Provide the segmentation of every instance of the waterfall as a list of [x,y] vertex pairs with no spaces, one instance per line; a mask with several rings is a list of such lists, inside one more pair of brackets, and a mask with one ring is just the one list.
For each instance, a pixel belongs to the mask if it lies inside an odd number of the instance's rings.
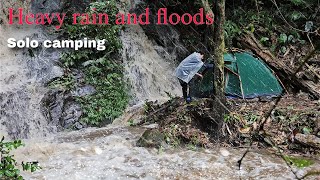
[[47,91],[45,84],[52,79],[62,75],[63,71],[58,66],[54,65],[59,59],[59,53],[45,49],[40,48],[36,49],[9,49],[7,46],[7,38],[14,38],[20,40],[30,37],[40,41],[49,38],[43,33],[42,29],[33,26],[25,27],[8,27],[0,26],[0,109],[0,136],[8,136],[12,138],[29,138],[43,136],[55,131],[55,126],[50,124],[41,112],[41,99]]
[[[63,75],[63,70],[56,64],[59,60],[60,54],[57,50],[51,49],[47,49],[40,47],[36,49],[11,49],[7,47],[7,39],[12,37],[18,40],[22,40],[28,37],[39,41],[40,43],[46,39],[55,39],[53,35],[48,35],[44,30],[39,27],[32,26],[26,27],[5,27],[1,26],[0,33],[0,74],[0,103],[1,107],[0,112],[0,135],[9,136],[13,138],[30,138],[40,136],[44,136],[51,132],[57,132],[57,122],[51,122],[43,116],[42,112],[41,101],[48,90],[46,83],[55,78]],[[146,100],[162,102],[169,98],[168,94],[174,96],[181,95],[180,85],[174,75],[174,70],[175,66],[174,60],[175,56],[166,52],[164,48],[155,45],[149,40],[140,26],[128,26],[121,34],[123,46],[122,56],[125,69],[125,76],[128,81],[128,87],[131,98],[130,106],[138,104],[142,104]]]
[[[177,79],[174,75],[174,69],[176,65],[174,61],[174,55],[168,53],[164,48],[154,45],[151,40],[148,39],[143,30],[139,25],[134,25],[132,26],[127,26],[125,30],[122,32],[121,37],[123,45],[123,50],[122,55],[125,68],[125,77],[128,79],[130,92],[133,98],[131,104],[137,104],[147,100],[163,102],[169,98],[167,92],[173,96],[181,95],[181,89]],[[163,54],[159,54],[160,51]]]

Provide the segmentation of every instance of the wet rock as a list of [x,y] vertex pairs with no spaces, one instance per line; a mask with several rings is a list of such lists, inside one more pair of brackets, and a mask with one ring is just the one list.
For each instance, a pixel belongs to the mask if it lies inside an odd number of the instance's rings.
[[65,5],[65,1],[57,0],[33,0],[32,3],[32,8],[33,12],[38,13],[49,13],[58,12],[62,12],[62,10]]
[[71,92],[72,96],[81,97],[94,94],[96,91],[96,90],[93,86],[87,85],[82,87],[78,87],[73,91]]
[[[29,118],[28,114],[27,113],[29,106],[30,108],[31,101],[30,103],[30,98],[27,93],[24,86],[24,89],[18,90],[15,92],[0,93],[0,131],[5,131],[10,137],[14,139],[23,138],[28,138],[29,133],[30,129],[30,125],[35,126],[36,123],[32,122]],[[25,103],[20,103],[20,102],[24,102]]]
[[86,125],[81,124],[80,122],[76,122],[74,125],[74,128],[78,130],[85,128],[86,128]]
[[32,9],[34,13],[49,13],[60,12],[64,12],[68,10],[78,10],[78,12],[84,11],[87,6],[90,2],[90,0],[71,0],[73,1],[65,0],[33,0],[32,3]]
[[[69,128],[75,126],[80,119],[82,112],[81,108],[79,104],[75,102],[71,95],[72,94],[66,94],[65,92],[57,90],[50,90],[45,96],[42,100],[43,107],[42,111],[45,115],[48,120],[50,124],[56,126],[58,130],[61,130],[65,128]],[[77,124],[78,128],[76,129],[81,129],[86,126],[81,127]]]
[[[63,125],[64,128],[69,128],[74,125],[75,126],[77,125],[78,126],[77,129],[81,129],[83,128],[81,124],[79,125],[76,124],[80,123],[78,122],[82,114],[82,111],[80,105],[74,102],[67,102],[64,107],[62,117],[61,116]],[[80,126],[81,125],[81,128]]]
[[58,66],[53,66],[50,73],[49,74],[48,80],[49,79],[55,79],[59,77],[62,77],[64,75],[64,71],[63,68],[62,68]]
[[[63,68],[59,67],[58,65],[60,62],[60,54],[59,50],[43,48],[41,45],[40,47],[32,50],[28,49],[24,50],[26,55],[27,51],[32,51],[32,53],[34,57],[29,57],[25,60],[29,71],[27,74],[28,78],[33,79],[35,79],[37,83],[44,84],[46,84],[59,77],[61,77],[65,74]],[[44,40],[51,39],[56,39],[56,37],[50,37],[44,34],[42,29],[39,28],[38,31],[40,33],[33,33],[30,37],[30,38],[38,41],[42,44]]]
[[46,117],[50,124],[56,125],[57,127],[61,128],[61,119],[63,111],[64,101],[64,92],[62,91],[56,90],[52,90],[47,93],[42,100],[42,111],[43,113]]
[[157,129],[147,129],[140,138],[137,142],[137,146],[142,147],[147,147],[152,148],[150,147],[157,148],[163,147],[164,143],[165,145],[164,139],[164,135]]

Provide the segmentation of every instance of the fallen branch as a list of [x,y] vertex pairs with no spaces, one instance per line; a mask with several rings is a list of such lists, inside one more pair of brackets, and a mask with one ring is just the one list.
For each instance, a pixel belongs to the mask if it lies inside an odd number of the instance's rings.
[[309,146],[320,149],[320,138],[319,138],[314,135],[309,135],[298,133],[295,136],[295,140],[301,144],[308,146]]
[[[289,82],[293,85],[307,92],[316,99],[320,99],[320,93],[318,89],[317,88],[317,84],[315,84],[312,80],[308,81],[303,79],[296,76],[296,72],[290,67],[289,67],[283,62],[275,58],[268,48],[263,47],[260,43],[254,36],[252,33],[242,36],[239,40],[241,44],[242,44],[244,48],[247,48],[251,50],[269,65],[277,74],[283,81],[284,82]],[[306,62],[313,56],[308,56],[308,57],[304,59],[304,62]]]
[[307,67],[309,71],[311,71],[313,75],[315,75],[320,81],[320,74],[315,71],[310,65],[306,64],[305,66]]
[[316,52],[319,47],[316,48],[312,50],[312,51],[308,53],[308,55],[304,57],[304,59],[297,69],[294,74],[295,75],[302,70],[303,67],[306,63],[307,65],[307,63],[312,57]]

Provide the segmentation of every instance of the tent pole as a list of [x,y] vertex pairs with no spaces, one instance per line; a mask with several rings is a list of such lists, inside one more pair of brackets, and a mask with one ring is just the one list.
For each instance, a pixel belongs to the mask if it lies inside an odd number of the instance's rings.
[[238,65],[237,59],[234,55],[235,61],[236,59],[236,64],[238,72],[240,84],[241,94],[242,92],[242,98],[245,99],[244,94],[242,83],[240,72]]
[[277,75],[272,69],[271,71],[272,73],[280,83],[281,85],[284,89],[286,94],[288,94],[288,91],[280,79]]
[[241,77],[239,76],[240,85],[242,96],[243,99],[246,99],[244,97],[244,93],[242,83]]

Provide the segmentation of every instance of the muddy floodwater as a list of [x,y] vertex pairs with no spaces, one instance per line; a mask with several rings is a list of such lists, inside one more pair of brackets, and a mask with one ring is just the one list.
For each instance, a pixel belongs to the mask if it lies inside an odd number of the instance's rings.
[[[23,172],[23,176],[27,179],[77,179],[81,180],[92,179],[294,179],[295,176],[290,169],[281,158],[266,152],[250,151],[244,159],[240,171],[238,167],[237,162],[247,149],[234,149],[219,147],[212,149],[201,149],[196,151],[185,149],[158,150],[135,146],[135,143],[145,129],[137,127],[122,127],[110,126],[102,129],[88,129],[84,131],[65,133],[52,138],[25,140],[26,146],[15,151],[16,160],[21,160],[39,161],[42,169],[34,173],[29,173]],[[301,169],[294,169],[298,175],[302,176],[308,171],[317,167],[319,163],[315,163],[313,166]]]

